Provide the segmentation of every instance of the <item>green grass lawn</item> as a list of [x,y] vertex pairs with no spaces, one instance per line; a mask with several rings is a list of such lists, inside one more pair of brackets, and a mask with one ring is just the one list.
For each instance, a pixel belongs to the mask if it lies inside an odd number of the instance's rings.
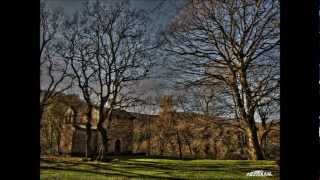
[[[127,157],[115,157],[114,161],[107,163],[92,161],[82,161],[81,158],[41,158],[40,166],[41,168],[41,180],[94,180],[117,179],[279,179],[279,171],[274,161],[258,161],[236,160],[184,160],[162,159],[155,158],[133,157],[125,156]],[[267,170],[272,172],[273,177],[249,177],[245,175],[247,173],[255,170]]]

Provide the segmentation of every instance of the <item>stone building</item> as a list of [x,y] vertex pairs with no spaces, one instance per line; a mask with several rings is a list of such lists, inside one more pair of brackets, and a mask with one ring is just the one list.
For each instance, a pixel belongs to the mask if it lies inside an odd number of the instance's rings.
[[[247,159],[246,147],[248,139],[243,131],[239,127],[238,121],[227,119],[220,117],[212,117],[195,113],[179,112],[172,112],[172,116],[170,121],[166,121],[158,115],[152,115],[129,112],[122,110],[116,109],[113,114],[111,123],[108,130],[108,148],[107,152],[110,154],[123,154],[156,155],[175,157],[184,156],[182,157],[220,159]],[[81,102],[76,99],[68,104],[69,108],[65,111],[61,132],[59,147],[59,153],[63,155],[82,156],[86,155],[86,108],[85,103]],[[276,159],[279,155],[279,120],[267,124],[268,129],[264,129],[260,123],[257,123],[258,133],[259,139],[265,139],[262,144],[265,151],[266,158],[271,159]],[[102,139],[97,127],[97,123],[99,114],[96,107],[93,112],[91,148],[96,153],[102,145]]]
[[[85,114],[85,108],[76,109],[69,107],[65,114],[64,121],[62,126],[60,140],[59,149],[59,153],[63,155],[84,156],[86,153],[86,141],[87,137],[86,130],[86,124],[87,120]],[[113,154],[127,154],[132,152],[133,142],[133,121],[135,117],[129,113],[123,110],[114,110],[110,127],[108,130],[108,153]],[[91,129],[92,131],[91,148],[94,152],[98,152],[99,148],[102,147],[102,140],[101,135],[97,129],[98,115],[99,115],[97,109],[94,109],[93,114],[93,120]]]

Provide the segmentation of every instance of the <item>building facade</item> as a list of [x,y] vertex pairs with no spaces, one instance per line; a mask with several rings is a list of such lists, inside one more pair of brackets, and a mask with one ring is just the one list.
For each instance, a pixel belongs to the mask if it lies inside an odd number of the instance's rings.
[[[63,155],[81,156],[85,156],[86,152],[86,143],[87,139],[86,126],[87,119],[86,118],[84,109],[77,112],[70,107],[65,113],[64,122],[62,126],[60,138],[59,149],[59,153]],[[111,123],[108,130],[108,148],[107,152],[111,154],[125,154],[132,153],[133,143],[133,121],[135,117],[129,113],[123,110],[114,110]],[[98,111],[94,108],[93,116],[93,120],[91,130],[91,148],[93,153],[97,153],[102,146],[102,139],[101,135],[97,129],[98,115]]]

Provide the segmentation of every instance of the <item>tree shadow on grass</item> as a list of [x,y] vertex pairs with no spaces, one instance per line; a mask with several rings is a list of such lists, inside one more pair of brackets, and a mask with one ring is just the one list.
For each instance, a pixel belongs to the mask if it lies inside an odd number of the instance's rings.
[[[167,163],[159,161],[157,162],[143,161],[131,160],[127,161],[121,162],[121,164],[133,164],[137,167],[142,167],[146,169],[152,167],[156,169],[162,169],[167,170],[169,174],[173,172],[184,172],[186,171],[191,173],[195,173],[200,174],[198,173],[215,172],[229,172],[232,174],[246,175],[246,173],[256,170],[260,170],[271,171],[274,176],[279,176],[279,171],[277,168],[277,166],[269,162],[257,161],[259,162],[253,161],[237,161],[225,162],[219,161],[215,162],[201,163],[199,165],[195,164],[190,164],[187,160],[185,165],[184,162],[178,163]],[[217,163],[215,164],[209,164],[211,163]]]
[[[158,161],[157,162],[149,161],[141,161],[128,158],[124,158],[116,162],[101,163],[93,162],[74,161],[56,160],[55,161],[42,159],[41,162],[43,162],[41,169],[46,169],[72,171],[88,173],[98,174],[110,177],[110,176],[114,176],[134,178],[162,179],[187,179],[191,177],[181,178],[179,174],[184,176],[190,174],[194,173],[199,174],[209,172],[229,172],[233,174],[237,174],[241,175],[250,172],[254,170],[266,170],[271,171],[274,175],[278,174],[278,170],[271,164],[266,164],[266,167],[260,167],[264,164],[261,162],[239,161],[225,163],[217,161],[216,164],[205,163],[193,164],[188,163],[184,164],[184,161],[177,163],[170,163]],[[147,174],[151,172],[153,174]]]
[[[68,162],[62,161],[58,162],[44,161],[50,166],[41,166],[41,169],[46,170],[68,171],[96,174],[96,175],[113,176],[126,177],[133,178],[164,179],[184,179],[182,178],[173,177],[167,176],[165,177],[153,175],[149,175],[130,171],[127,171],[131,169],[129,168],[126,170],[122,169],[118,167],[113,167],[110,165],[103,165],[90,163],[74,162]],[[80,170],[79,165],[83,165],[92,168],[90,169],[86,168],[86,169],[81,168]],[[132,167],[133,170],[138,170],[138,169],[142,170],[146,168],[143,167],[139,168],[135,167]],[[162,173],[160,170],[159,174],[164,174],[169,173],[164,171]],[[65,163],[67,164],[62,164]]]
[[228,169],[226,168],[229,168],[224,165],[214,165],[198,166],[190,164],[185,165],[181,163],[177,164],[169,164],[158,162],[142,162],[136,161],[138,162],[122,162],[118,164],[123,164],[125,167],[125,164],[131,164],[137,167],[142,167],[146,169],[152,168],[159,169],[169,170],[173,171],[175,170],[188,171],[224,171]]

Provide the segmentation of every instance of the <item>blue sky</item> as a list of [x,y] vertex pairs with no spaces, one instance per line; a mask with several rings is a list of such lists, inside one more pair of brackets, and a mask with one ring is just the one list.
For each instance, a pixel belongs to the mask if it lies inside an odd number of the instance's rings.
[[[176,15],[179,8],[183,6],[183,5],[186,0],[129,0],[131,5],[135,8],[142,9],[150,13],[150,17],[152,18],[152,21],[155,25],[156,29],[160,29],[165,28],[172,18]],[[178,93],[173,90],[166,87],[171,86],[172,82],[171,82],[166,78],[161,78],[161,75],[166,74],[167,69],[162,66],[154,68],[150,71],[152,78],[140,82],[136,84],[133,88],[137,90],[137,92],[142,92],[146,96],[161,96],[167,94],[173,94]],[[82,5],[87,0],[44,0],[47,4],[49,8],[57,8],[62,7],[64,11],[65,15],[70,16],[77,11],[81,9]],[[106,3],[111,2],[116,0],[100,0]],[[160,58],[155,60],[159,62],[162,61],[161,56]]]
[[[154,21],[160,25],[165,25],[175,16],[177,8],[181,7],[186,0],[129,0],[133,7],[138,8],[140,8],[152,13],[153,19]],[[66,15],[71,15],[77,10],[81,9],[82,2],[83,3],[87,1],[88,0],[45,0],[50,8],[62,7],[64,10]],[[100,0],[107,3],[110,2],[115,1],[117,0]],[[160,6],[158,5],[163,5],[162,8],[156,8]]]

